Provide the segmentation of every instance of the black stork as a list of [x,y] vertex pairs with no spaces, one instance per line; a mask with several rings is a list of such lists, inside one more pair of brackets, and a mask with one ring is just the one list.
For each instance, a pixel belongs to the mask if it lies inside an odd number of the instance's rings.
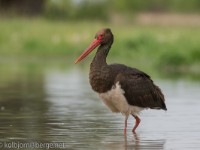
[[126,134],[127,122],[129,115],[132,115],[136,121],[132,131],[134,133],[140,122],[140,118],[138,116],[139,112],[143,110],[148,108],[153,109],[160,109],[167,110],[165,102],[164,96],[159,87],[154,84],[149,75],[137,69],[126,66],[122,64],[114,64],[108,65],[106,62],[106,58],[112,45],[114,38],[112,33],[110,29],[106,28],[99,31],[96,35],[94,40],[84,52],[79,56],[75,62],[76,63],[80,62],[83,59],[98,46],[99,46],[97,50],[96,54],[90,66],[90,70],[89,77],[91,86],[94,91],[98,93],[100,97],[112,112],[117,112],[115,113],[121,112],[125,117],[125,121],[124,134]]

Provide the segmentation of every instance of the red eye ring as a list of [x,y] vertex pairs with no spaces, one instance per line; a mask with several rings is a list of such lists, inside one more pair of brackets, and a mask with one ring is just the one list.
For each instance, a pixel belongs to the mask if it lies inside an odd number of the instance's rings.
[[102,39],[104,35],[102,34],[101,33],[98,37],[99,41],[100,40]]

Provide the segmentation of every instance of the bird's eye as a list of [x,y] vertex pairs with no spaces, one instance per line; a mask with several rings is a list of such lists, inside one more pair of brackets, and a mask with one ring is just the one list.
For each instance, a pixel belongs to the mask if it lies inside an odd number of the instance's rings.
[[97,37],[100,39],[102,39],[104,35],[102,34],[101,34]]

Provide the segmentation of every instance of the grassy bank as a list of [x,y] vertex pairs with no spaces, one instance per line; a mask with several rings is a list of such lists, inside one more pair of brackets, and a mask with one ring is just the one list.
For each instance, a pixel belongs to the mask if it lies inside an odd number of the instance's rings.
[[42,19],[21,19],[0,19],[0,59],[3,60],[7,58],[23,59],[24,58],[50,59],[54,58],[70,60],[70,62],[74,60],[91,41],[98,30],[104,27],[110,27],[115,35],[115,41],[109,56],[109,63],[115,62],[124,63],[143,69],[149,69],[153,68],[158,69],[165,74],[193,74],[197,76],[200,75],[200,45],[199,41],[200,37],[200,26],[165,26],[153,25],[149,26],[133,24],[120,24],[120,25],[95,22],[55,22]]

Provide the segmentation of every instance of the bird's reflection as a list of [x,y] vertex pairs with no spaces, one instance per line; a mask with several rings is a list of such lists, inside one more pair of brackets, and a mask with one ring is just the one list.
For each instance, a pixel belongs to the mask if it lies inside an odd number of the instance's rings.
[[118,149],[123,150],[121,149],[128,150],[130,149],[135,150],[141,150],[145,149],[152,150],[160,150],[164,149],[165,141],[165,139],[152,139],[152,137],[149,137],[149,139],[147,135],[146,135],[134,133],[135,134],[128,135],[124,135],[124,139],[120,142],[121,141],[115,142],[109,142],[106,144],[106,148],[110,149],[114,149],[116,150]]
[[139,135],[137,133],[133,133],[132,138],[134,139],[132,141],[128,142],[127,138],[127,134],[125,135],[124,136],[124,149],[126,150],[130,148],[131,146],[133,148],[134,146],[135,150],[139,150],[140,140]]
[[133,133],[133,137],[135,141],[135,143],[137,146],[140,142],[140,139],[138,135],[136,134],[138,133]]

